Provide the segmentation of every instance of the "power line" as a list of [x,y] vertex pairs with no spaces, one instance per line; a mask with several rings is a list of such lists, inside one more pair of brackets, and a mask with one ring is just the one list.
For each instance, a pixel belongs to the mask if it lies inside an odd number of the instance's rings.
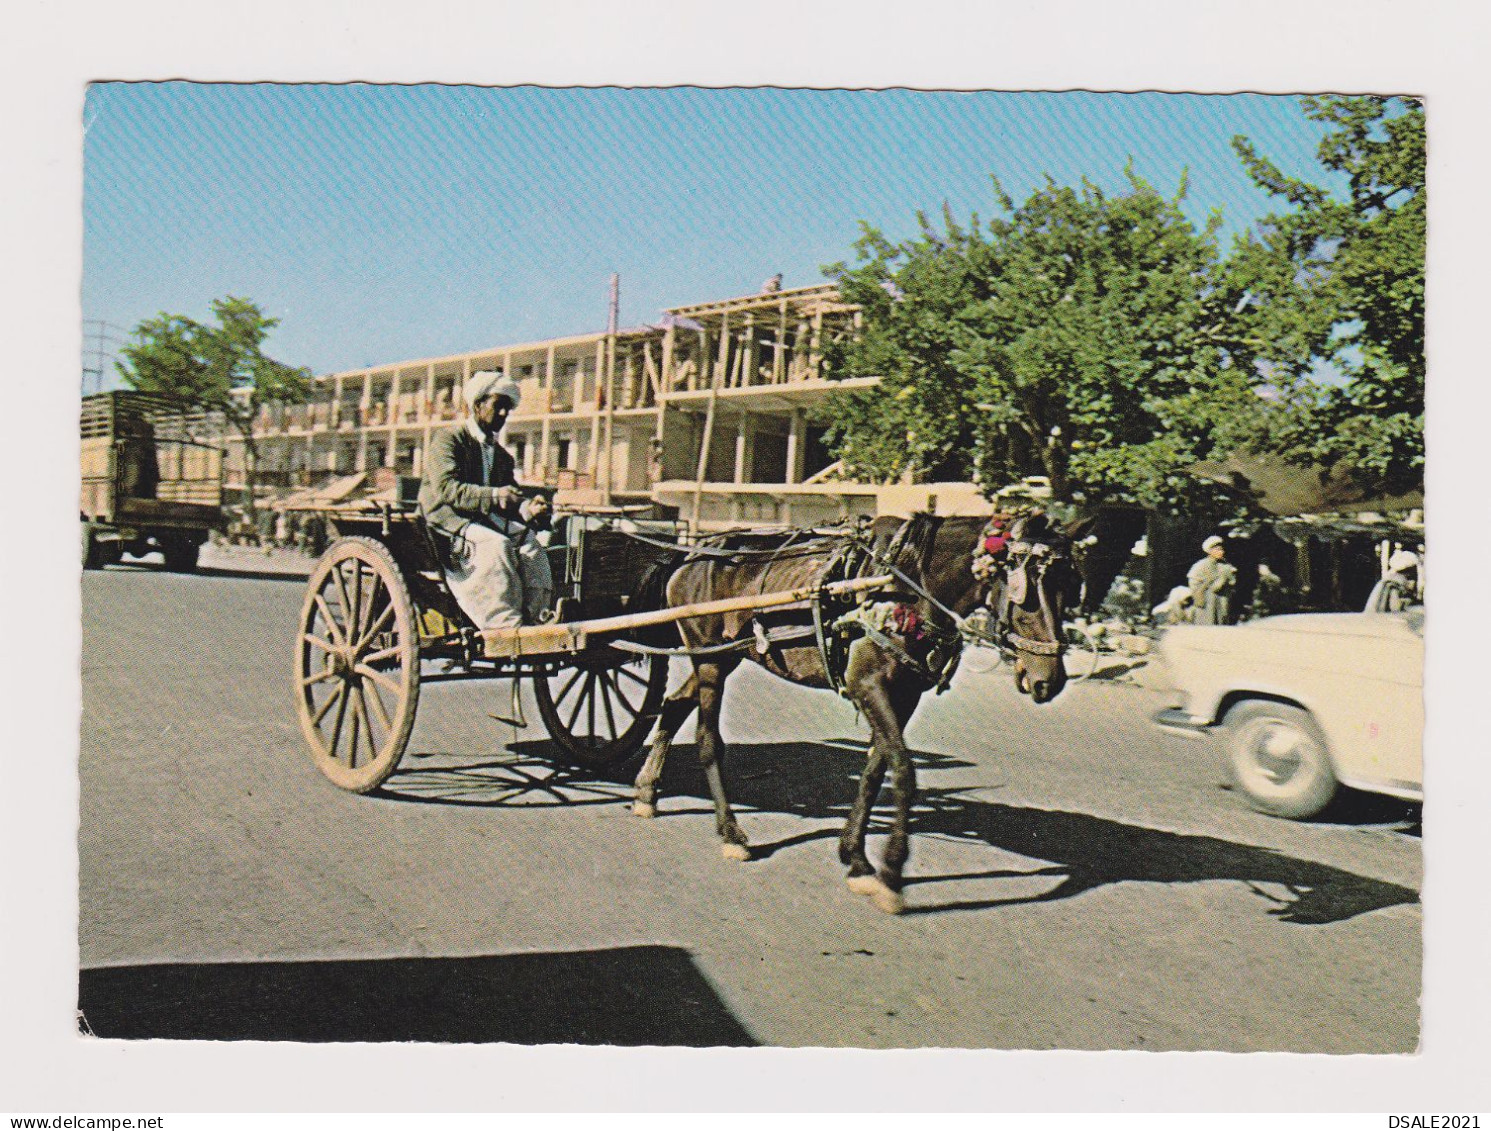
[[[83,319],[83,326],[82,387],[84,394],[88,391],[89,377],[93,378],[94,393],[103,391],[104,378],[110,362],[117,364],[117,353],[105,346],[117,346],[127,339],[107,332],[111,330],[127,336],[130,332],[124,327],[103,319]],[[90,359],[95,363],[91,366],[86,364]]]

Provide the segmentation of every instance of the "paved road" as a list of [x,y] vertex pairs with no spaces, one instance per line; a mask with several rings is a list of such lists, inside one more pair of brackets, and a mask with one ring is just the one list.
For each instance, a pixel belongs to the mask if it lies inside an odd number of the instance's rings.
[[1040,709],[1012,693],[1007,672],[963,672],[949,694],[926,702],[909,731],[923,767],[906,916],[884,917],[845,890],[832,841],[850,799],[866,732],[848,705],[748,669],[732,686],[725,717],[736,799],[762,859],[741,866],[721,859],[690,746],[669,762],[661,817],[648,823],[629,815],[625,783],[563,772],[544,760],[542,736],[493,722],[500,684],[429,687],[404,767],[380,797],[344,795],[321,778],[302,749],[289,698],[289,649],[303,587],[290,576],[173,575],[126,566],[84,576],[80,935],[84,1015],[98,1033],[182,1036],[1024,1048],[1405,1051],[1417,1044],[1421,952],[1420,843],[1394,806],[1361,805],[1333,823],[1296,824],[1253,815],[1221,788],[1203,746],[1155,731],[1146,720],[1162,699],[1134,684],[1089,681]]

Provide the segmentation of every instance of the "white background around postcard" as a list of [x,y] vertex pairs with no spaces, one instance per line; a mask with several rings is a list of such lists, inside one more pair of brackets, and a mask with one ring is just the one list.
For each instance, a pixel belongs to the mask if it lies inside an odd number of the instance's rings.
[[[1488,502],[1488,221],[1488,5],[1306,0],[996,3],[764,0],[726,6],[678,2],[415,3],[288,0],[37,4],[8,11],[0,129],[5,365],[3,468],[3,713],[0,717],[0,891],[0,1112],[641,1110],[656,1104],[677,1110],[1250,1111],[1458,1111],[1491,1109],[1491,885],[1487,881],[1491,790]],[[896,1053],[175,1044],[86,1041],[75,1034],[78,599],[73,509],[78,374],[82,99],[87,81],[107,78],[660,85],[910,86],[947,88],[1412,93],[1427,96],[1430,144],[1429,516],[1435,583],[1429,632],[1423,1052],[1414,1057],[1151,1054]]]

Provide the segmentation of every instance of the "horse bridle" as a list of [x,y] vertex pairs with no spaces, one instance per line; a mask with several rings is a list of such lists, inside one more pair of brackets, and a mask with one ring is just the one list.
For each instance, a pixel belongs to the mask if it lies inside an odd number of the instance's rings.
[[[1060,621],[1048,598],[1045,582],[1046,574],[1052,566],[1069,560],[1069,551],[1061,543],[1022,539],[1008,542],[1006,548],[1005,585],[997,620],[1003,641],[1019,650],[1035,655],[1060,656],[1065,650]],[[1030,639],[1015,632],[1013,614],[1014,609],[1023,607],[1031,584],[1035,586],[1043,626],[1051,637],[1048,641]]]

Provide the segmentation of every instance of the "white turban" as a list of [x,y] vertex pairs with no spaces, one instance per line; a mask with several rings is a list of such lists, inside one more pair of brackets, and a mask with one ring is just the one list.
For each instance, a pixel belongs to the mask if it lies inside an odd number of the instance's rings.
[[1225,544],[1223,539],[1219,536],[1213,535],[1204,540],[1202,544],[1202,548],[1205,553],[1216,547],[1221,547]]
[[1407,570],[1417,568],[1420,564],[1417,554],[1408,550],[1401,549],[1394,552],[1389,559],[1388,566],[1392,572],[1403,572]]
[[520,388],[517,381],[507,376],[502,372],[493,370],[473,373],[463,385],[463,394],[466,405],[470,408],[484,397],[496,396],[505,398],[513,408],[520,402]]

